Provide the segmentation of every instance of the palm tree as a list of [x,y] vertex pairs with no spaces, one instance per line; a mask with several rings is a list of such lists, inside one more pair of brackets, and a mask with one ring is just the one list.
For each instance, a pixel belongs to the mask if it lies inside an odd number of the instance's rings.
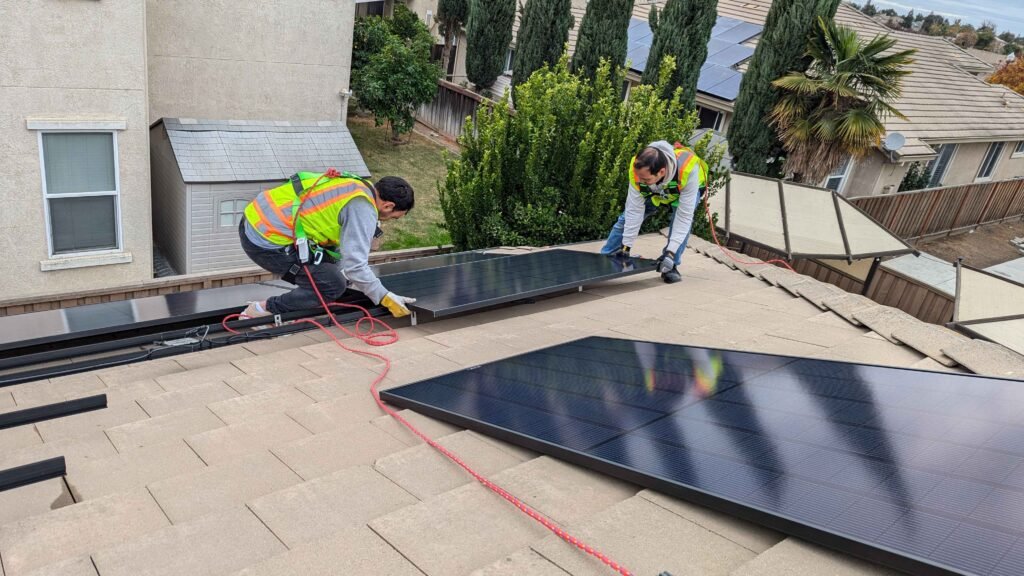
[[915,50],[892,52],[896,40],[885,34],[863,43],[854,30],[819,18],[818,28],[810,40],[806,54],[814,60],[806,72],[791,73],[772,83],[784,93],[770,115],[770,121],[778,131],[787,153],[786,169],[797,181],[820,182],[842,164],[847,157],[860,158],[867,154],[885,134],[884,119],[889,116],[905,118],[892,104],[900,96],[902,79],[911,72],[906,67],[912,63]]

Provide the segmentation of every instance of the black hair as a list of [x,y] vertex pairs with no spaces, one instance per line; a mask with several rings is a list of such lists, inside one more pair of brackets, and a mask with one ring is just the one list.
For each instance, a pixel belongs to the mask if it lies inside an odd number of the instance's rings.
[[404,212],[411,210],[415,204],[413,188],[407,181],[399,177],[391,176],[387,176],[380,179],[375,185],[375,189],[382,200],[392,202],[395,204],[394,210]]
[[656,148],[649,146],[641,151],[636,157],[634,164],[634,171],[643,168],[648,170],[652,174],[656,174],[662,170],[667,168],[668,162],[664,154]]

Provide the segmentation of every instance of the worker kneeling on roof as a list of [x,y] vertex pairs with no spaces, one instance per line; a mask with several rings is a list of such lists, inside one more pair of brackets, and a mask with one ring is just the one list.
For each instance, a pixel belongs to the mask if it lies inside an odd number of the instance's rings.
[[383,304],[396,318],[410,314],[408,307],[415,299],[396,295],[385,288],[369,266],[368,258],[372,243],[381,233],[377,222],[402,218],[414,205],[414,190],[403,178],[383,177],[375,185],[354,175],[330,170],[325,174],[300,172],[283,185],[261,192],[246,208],[239,230],[242,247],[251,260],[263,268],[298,286],[292,291],[270,298],[263,302],[251,302],[240,316],[252,318],[320,307],[320,302],[303,267],[307,267],[324,299],[329,303],[341,296],[349,285],[363,293],[376,304]]
[[707,185],[708,175],[708,166],[693,150],[678,143],[674,146],[665,141],[657,141],[648,146],[631,160],[629,175],[629,185],[625,209],[611,229],[606,245],[601,249],[603,254],[628,256],[644,221],[660,209],[671,208],[674,212],[666,246],[658,260],[658,270],[667,284],[682,280],[677,268],[690,235],[694,214]]

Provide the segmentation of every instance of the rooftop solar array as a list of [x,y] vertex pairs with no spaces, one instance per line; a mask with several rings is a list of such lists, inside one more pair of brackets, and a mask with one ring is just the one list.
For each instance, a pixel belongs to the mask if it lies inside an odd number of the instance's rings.
[[734,515],[914,574],[957,574],[1004,576],[1024,574],[1024,386],[1008,380],[626,340],[592,337],[382,392],[385,400],[670,494],[721,509]]
[[[722,99],[732,101],[737,97],[742,74],[733,67],[753,56],[754,49],[742,44],[761,33],[762,26],[719,15],[708,43],[708,56],[702,68],[697,90]],[[642,72],[646,67],[649,53],[653,43],[653,34],[647,21],[632,17],[628,31],[628,46],[627,59],[632,70]]]

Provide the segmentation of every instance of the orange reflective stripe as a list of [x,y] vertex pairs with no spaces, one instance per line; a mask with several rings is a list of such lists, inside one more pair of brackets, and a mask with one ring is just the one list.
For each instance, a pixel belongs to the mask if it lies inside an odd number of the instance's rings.
[[697,162],[697,157],[695,154],[691,154],[687,159],[684,165],[680,168],[679,175],[679,182],[681,187],[684,183],[684,177],[687,177],[693,166]]
[[283,237],[290,239],[292,236],[281,230],[271,225],[269,220],[260,206],[260,202],[254,202],[253,206],[259,218],[258,224],[265,228],[266,232],[261,230],[261,233],[265,236],[270,233],[276,234]]
[[344,201],[358,195],[369,196],[362,190],[354,190],[354,191],[339,195],[327,201],[317,205],[304,208],[300,210],[299,215],[302,217],[317,213],[329,208],[338,202]]

